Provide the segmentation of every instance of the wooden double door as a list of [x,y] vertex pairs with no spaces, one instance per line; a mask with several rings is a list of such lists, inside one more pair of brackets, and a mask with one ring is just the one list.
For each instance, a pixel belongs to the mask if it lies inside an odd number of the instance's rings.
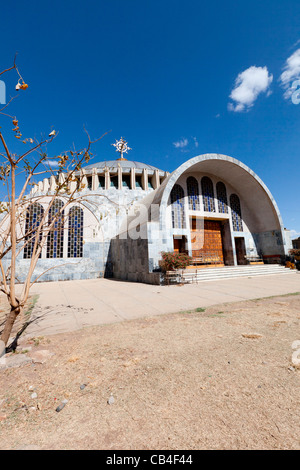
[[201,228],[197,228],[196,219],[192,218],[191,230],[192,252],[192,256],[194,260],[194,264],[200,264],[217,265],[224,264],[223,246],[222,239],[222,225],[220,221],[216,221],[204,220],[204,224]]

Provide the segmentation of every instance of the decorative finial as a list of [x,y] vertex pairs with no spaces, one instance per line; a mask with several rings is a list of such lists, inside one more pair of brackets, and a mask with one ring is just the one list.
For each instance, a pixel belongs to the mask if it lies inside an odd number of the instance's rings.
[[121,139],[116,141],[114,144],[112,144],[116,149],[116,151],[120,153],[120,160],[127,160],[123,157],[123,153],[128,153],[129,149],[130,150],[132,149],[128,146],[126,141],[121,137]]

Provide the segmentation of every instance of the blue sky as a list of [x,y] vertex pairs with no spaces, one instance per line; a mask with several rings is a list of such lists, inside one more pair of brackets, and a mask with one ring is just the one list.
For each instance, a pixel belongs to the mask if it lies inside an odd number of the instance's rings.
[[[111,144],[123,135],[132,149],[127,158],[148,163],[171,172],[187,159],[203,153],[221,153],[237,158],[254,170],[270,189],[281,211],[285,226],[293,231],[293,236],[300,236],[299,182],[300,104],[293,103],[290,88],[293,81],[300,77],[300,1],[217,1],[135,0],[37,1],[23,2],[16,0],[1,5],[0,51],[2,69],[12,64],[14,55],[18,50],[18,67],[29,87],[11,105],[10,112],[18,117],[24,137],[38,137],[54,128],[60,133],[48,149],[50,157],[56,155],[74,145],[79,148],[85,144],[84,125],[94,139],[110,131],[94,148],[96,161],[114,159],[117,155]],[[15,94],[15,74],[5,76],[8,97]],[[22,144],[8,137],[11,150],[17,152]],[[11,123],[0,117],[3,133],[11,129]]]

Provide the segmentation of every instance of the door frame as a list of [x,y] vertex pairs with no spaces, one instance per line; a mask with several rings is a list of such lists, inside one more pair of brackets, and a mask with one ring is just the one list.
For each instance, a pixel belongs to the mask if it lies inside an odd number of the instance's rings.
[[[242,236],[238,237],[235,236],[234,239],[234,244],[236,256],[237,265],[243,265],[247,264],[245,257],[246,255],[246,250],[245,237]],[[240,244],[240,247],[237,245]]]

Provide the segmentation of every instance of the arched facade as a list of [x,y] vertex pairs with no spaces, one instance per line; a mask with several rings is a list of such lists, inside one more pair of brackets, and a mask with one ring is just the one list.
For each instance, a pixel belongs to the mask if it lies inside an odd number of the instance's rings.
[[[288,248],[286,244],[283,223],[276,202],[268,189],[258,176],[249,168],[241,162],[228,156],[216,154],[206,154],[195,157],[186,162],[173,172],[153,196],[151,204],[158,207],[156,221],[151,224],[158,224],[160,232],[164,234],[164,245],[161,251],[169,251],[173,250],[174,238],[185,237],[186,252],[193,256],[192,240],[195,240],[195,225],[201,233],[206,232],[207,244],[204,248],[207,253],[204,257],[204,261],[210,264],[209,257],[218,264],[231,265],[246,264],[248,258],[261,258],[265,263],[280,262],[287,253]],[[185,198],[186,219],[187,223],[186,229],[179,232],[170,225],[170,194],[175,183],[186,189]],[[187,188],[191,176],[195,179],[201,187],[200,202],[200,210],[195,212],[190,210]],[[152,259],[150,265],[156,265],[160,256],[152,251]],[[201,239],[200,234],[196,239]]]

